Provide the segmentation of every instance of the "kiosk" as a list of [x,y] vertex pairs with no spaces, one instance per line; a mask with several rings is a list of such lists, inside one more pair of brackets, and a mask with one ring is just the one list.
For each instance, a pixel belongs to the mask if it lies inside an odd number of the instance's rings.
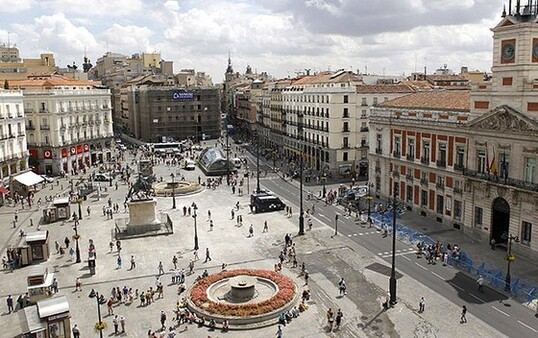
[[21,265],[24,266],[31,264],[35,262],[44,261],[48,260],[50,254],[49,247],[49,234],[48,229],[44,231],[39,231],[28,233],[26,235],[25,241],[25,245],[20,248],[21,250]]
[[31,304],[35,304],[39,301],[51,297],[50,289],[54,278],[54,274],[48,272],[48,268],[41,266],[33,266],[30,271],[27,278],[27,290],[30,298],[29,300]]
[[21,338],[71,338],[70,317],[69,305],[66,296],[61,296],[42,300],[37,302],[37,305],[26,307],[18,311],[21,329]]

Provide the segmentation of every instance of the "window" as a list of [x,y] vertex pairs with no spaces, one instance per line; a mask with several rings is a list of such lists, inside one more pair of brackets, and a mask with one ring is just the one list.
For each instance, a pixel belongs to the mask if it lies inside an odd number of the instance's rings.
[[344,148],[348,148],[349,146],[349,138],[347,137],[343,137],[343,146]]
[[348,122],[344,122],[343,125],[343,132],[347,132],[351,131],[349,129],[349,124]]
[[437,186],[441,188],[444,188],[445,186],[445,177],[438,175],[437,176]]
[[375,97],[373,99],[373,105],[377,105],[378,103],[378,99],[379,98]]
[[509,176],[509,161],[510,163],[509,155],[504,153],[500,155],[500,176],[503,178],[508,178]]
[[458,200],[455,200],[454,203],[454,219],[460,221],[461,221],[462,211],[462,202]]
[[455,167],[463,169],[463,166],[465,155],[465,150],[463,146],[456,146],[456,152]]
[[343,152],[343,161],[348,161],[348,152]]
[[429,140],[425,140],[423,141],[422,150],[422,157],[425,163],[430,161],[430,142]]
[[440,195],[437,195],[436,206],[436,212],[439,214],[443,214],[444,204],[444,196]]
[[348,95],[344,95],[343,98],[343,103],[349,103],[348,100],[349,102],[348,98]]
[[474,223],[475,227],[478,227],[482,225],[483,213],[483,209],[479,207],[475,207],[474,218]]
[[412,203],[413,199],[413,186],[411,185],[407,185],[406,197],[406,201],[410,203]]
[[348,108],[343,108],[343,116],[344,118],[348,118],[350,117],[349,114]]
[[364,96],[362,99],[361,105],[363,106],[367,106],[367,100]]
[[361,111],[361,118],[366,118],[367,116],[367,111],[368,110],[364,109],[362,110]]
[[381,177],[377,176],[376,175],[375,182],[375,188],[376,192],[380,192],[381,188]]
[[532,223],[524,221],[522,222],[521,233],[521,244],[528,245],[530,245],[532,230]]
[[415,151],[415,139],[413,138],[409,138],[408,141],[407,154],[408,158],[413,159],[414,159]]
[[381,153],[382,151],[382,136],[381,134],[377,134],[376,137],[376,149],[378,153]]
[[533,183],[535,182],[536,170],[536,158],[526,157],[525,160],[525,181],[529,183]]
[[445,143],[439,143],[438,148],[438,162],[439,160],[440,164],[445,164],[446,166],[447,150],[447,144]]
[[479,150],[477,156],[477,171],[480,173],[485,173],[487,165],[486,164],[486,154],[485,150]]
[[428,203],[428,191],[426,190],[421,190],[421,206],[426,207]]
[[395,156],[399,156],[401,153],[401,137],[397,136],[394,139],[394,154]]

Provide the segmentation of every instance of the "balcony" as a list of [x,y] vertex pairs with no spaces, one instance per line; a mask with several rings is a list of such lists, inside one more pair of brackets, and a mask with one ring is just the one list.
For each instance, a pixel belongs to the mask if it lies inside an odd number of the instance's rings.
[[375,173],[379,173],[380,175],[381,171],[381,168],[379,167],[375,167]]
[[464,169],[463,164],[459,163],[455,163],[454,166],[454,170],[462,171]]
[[492,184],[503,185],[512,187],[527,191],[538,192],[538,184],[516,179],[510,178],[504,178],[491,174],[483,173],[465,168],[463,170],[463,175],[469,178],[482,181],[491,182]]
[[411,174],[407,174],[406,177],[407,180],[409,180],[413,181],[414,180],[414,176]]
[[346,133],[350,132],[350,129],[348,128],[344,128],[343,127],[342,132]]
[[40,128],[42,130],[50,130],[50,125],[41,125]]
[[443,192],[445,188],[444,184],[438,182],[437,184],[436,182],[436,188],[439,190],[443,190]]
[[21,132],[21,133],[18,134],[17,137],[24,137],[25,135],[25,134]]
[[48,113],[48,110],[42,109],[41,109],[40,108],[39,113],[45,113],[43,114]]
[[360,132],[368,132],[369,131],[369,127],[361,127],[360,130]]
[[375,151],[376,154],[382,154],[383,152],[382,148],[376,148]]
[[412,154],[408,154],[410,153],[406,154],[406,159],[409,161],[414,161],[414,155]]
[[401,157],[401,153],[398,151],[393,151],[393,156],[395,157],[399,157],[397,158]]
[[343,144],[342,145],[342,149],[350,149],[350,145],[345,143]]
[[30,114],[34,113],[34,109],[28,108],[24,110],[25,114]]
[[429,164],[430,162],[430,158],[428,157],[421,157],[421,159],[420,159],[422,164]]
[[428,185],[429,182],[427,178],[422,178],[420,181],[421,184],[424,185]]
[[441,159],[439,160],[437,160],[436,163],[437,167],[442,168],[446,168],[446,161]]
[[462,192],[463,192],[461,188],[457,187],[454,187],[453,190],[454,193],[458,194],[462,194]]

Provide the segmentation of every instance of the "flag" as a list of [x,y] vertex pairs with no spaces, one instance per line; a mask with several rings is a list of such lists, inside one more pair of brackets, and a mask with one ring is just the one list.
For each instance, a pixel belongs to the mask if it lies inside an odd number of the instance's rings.
[[489,175],[490,171],[490,167],[489,156],[489,152],[488,147],[486,142],[486,164],[485,162],[486,167],[486,171]]
[[504,152],[503,155],[501,166],[501,177],[507,178],[508,176],[508,164],[506,160],[506,155]]
[[493,174],[493,175],[497,176],[497,172],[496,155],[494,150],[493,152],[493,158],[490,165],[490,170]]

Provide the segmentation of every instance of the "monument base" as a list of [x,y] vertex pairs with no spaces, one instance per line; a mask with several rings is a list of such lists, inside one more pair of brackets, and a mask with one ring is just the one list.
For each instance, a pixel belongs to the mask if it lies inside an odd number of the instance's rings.
[[129,214],[129,218],[128,222],[116,222],[116,238],[124,238],[168,234],[173,232],[171,221],[167,214],[159,215],[162,217],[157,217],[156,208],[157,203],[155,199],[150,199],[146,200],[140,200],[128,202]]

